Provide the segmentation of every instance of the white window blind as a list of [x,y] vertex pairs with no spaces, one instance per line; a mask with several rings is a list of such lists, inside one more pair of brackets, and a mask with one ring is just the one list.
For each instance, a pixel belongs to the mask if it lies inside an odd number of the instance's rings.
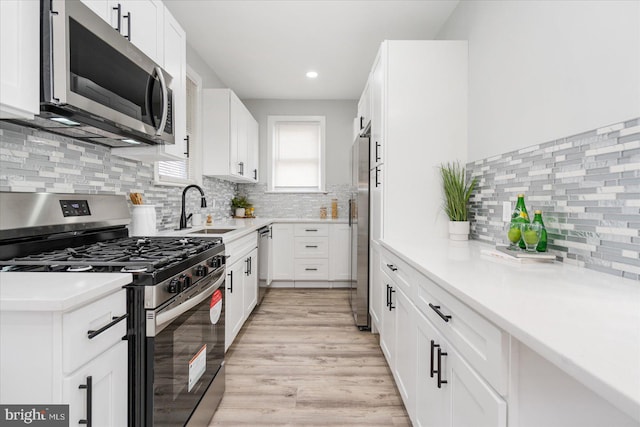
[[272,142],[271,147],[271,191],[324,191],[323,174],[324,132],[324,117],[310,117],[306,116],[294,117],[282,117],[270,116]]

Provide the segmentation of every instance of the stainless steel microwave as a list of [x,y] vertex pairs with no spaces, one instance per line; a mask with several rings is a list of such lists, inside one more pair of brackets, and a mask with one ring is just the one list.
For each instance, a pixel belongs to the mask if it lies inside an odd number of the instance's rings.
[[41,0],[41,112],[31,124],[49,131],[80,139],[113,147],[123,147],[141,144],[174,144],[172,77],[139,49],[81,2],[76,0]]

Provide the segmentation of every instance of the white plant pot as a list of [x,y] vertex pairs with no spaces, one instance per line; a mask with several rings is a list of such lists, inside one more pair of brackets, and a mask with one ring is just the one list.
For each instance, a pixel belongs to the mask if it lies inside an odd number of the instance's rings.
[[470,221],[449,221],[449,236],[450,240],[459,241],[464,241],[469,239],[470,227]]
[[236,208],[235,211],[235,216],[238,217],[245,217],[245,208]]

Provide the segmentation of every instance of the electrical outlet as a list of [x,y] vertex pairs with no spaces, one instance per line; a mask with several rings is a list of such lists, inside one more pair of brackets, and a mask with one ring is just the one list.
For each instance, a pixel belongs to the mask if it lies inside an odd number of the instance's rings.
[[503,202],[502,216],[502,220],[505,222],[509,222],[511,219],[511,203],[508,201],[504,201],[506,202]]

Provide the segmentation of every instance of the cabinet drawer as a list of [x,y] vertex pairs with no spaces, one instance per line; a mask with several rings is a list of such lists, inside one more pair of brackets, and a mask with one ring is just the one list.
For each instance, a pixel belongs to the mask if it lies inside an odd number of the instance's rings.
[[97,331],[114,320],[126,314],[126,293],[123,289],[115,293],[87,305],[81,308],[63,315],[62,322],[63,331],[62,335],[63,369],[65,373],[70,373],[83,364],[99,355],[122,339],[126,334],[127,321],[124,319],[90,339],[87,331]]
[[417,296],[415,300],[417,308],[429,318],[442,334],[458,351],[499,393],[505,395],[507,390],[508,354],[508,336],[500,329],[424,276],[419,276],[417,283]]
[[397,286],[401,288],[406,295],[412,300],[415,298],[415,285],[417,273],[413,268],[396,256],[388,252],[383,250],[380,257],[380,269],[388,274],[389,277],[394,280]]
[[307,237],[295,237],[294,250],[294,254],[295,258],[328,258],[329,253],[328,248],[329,243],[328,241],[329,237],[319,237],[315,238]]
[[294,267],[294,280],[328,280],[328,259],[296,259]]
[[329,224],[295,224],[294,229],[294,235],[298,237],[305,237],[328,236],[329,234]]
[[227,258],[227,264],[232,264],[248,253],[255,248],[257,248],[257,232],[253,232],[248,235],[225,244],[225,251]]

